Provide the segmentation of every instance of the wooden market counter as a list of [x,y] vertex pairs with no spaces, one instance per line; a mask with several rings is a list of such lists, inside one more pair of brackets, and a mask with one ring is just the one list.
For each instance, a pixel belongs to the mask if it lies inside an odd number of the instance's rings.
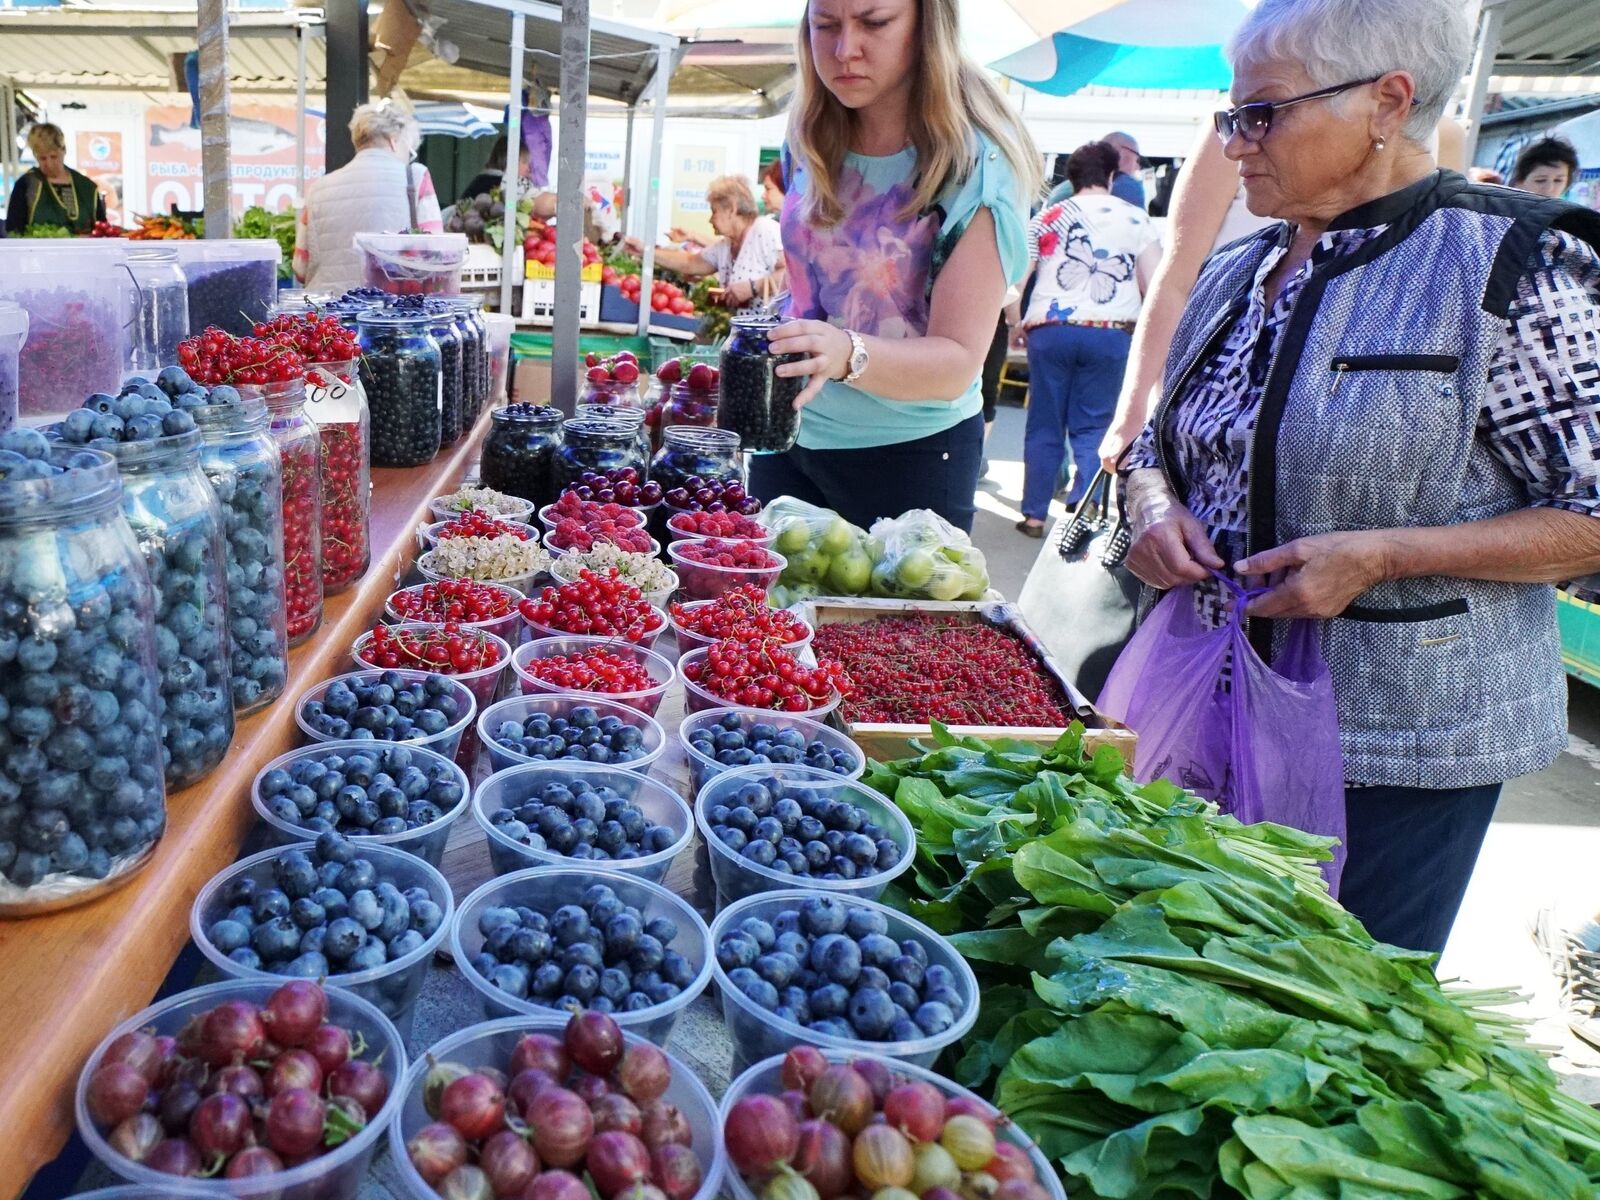
[[248,792],[254,776],[266,762],[298,744],[293,699],[315,682],[348,669],[347,655],[352,642],[381,615],[384,601],[410,568],[416,551],[411,530],[426,517],[429,499],[452,490],[475,460],[488,420],[486,413],[472,433],[424,467],[374,470],[371,524],[372,565],[358,585],[327,601],[321,628],[290,654],[289,682],[282,698],[240,722],[226,759],[209,777],[168,797],[168,827],[150,862],[124,886],[95,901],[52,914],[0,922],[0,1018],[7,1033],[0,1046],[0,1122],[7,1142],[0,1154],[0,1197],[18,1196],[36,1170],[58,1153],[74,1126],[73,1100],[79,1068],[109,1028],[150,1003],[189,937],[189,912],[196,894],[212,876],[233,862],[256,820]]

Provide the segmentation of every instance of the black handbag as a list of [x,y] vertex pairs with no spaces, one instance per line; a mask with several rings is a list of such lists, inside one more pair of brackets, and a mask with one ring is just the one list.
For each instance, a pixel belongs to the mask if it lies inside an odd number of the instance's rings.
[[1141,583],[1124,565],[1132,536],[1117,497],[1114,477],[1103,470],[1097,473],[1076,509],[1046,540],[1024,584],[1017,604],[1022,616],[1086,698],[1097,698],[1115,661],[1134,630]]

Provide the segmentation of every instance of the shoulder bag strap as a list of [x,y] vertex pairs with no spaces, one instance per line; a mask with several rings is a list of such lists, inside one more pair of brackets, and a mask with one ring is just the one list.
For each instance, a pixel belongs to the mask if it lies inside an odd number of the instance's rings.
[[414,232],[419,230],[416,185],[412,170],[412,163],[407,161],[404,166],[407,199],[410,224],[407,232]]
[[1071,558],[1079,552],[1093,535],[1104,527],[1107,521],[1111,478],[1102,468],[1096,474],[1071,517],[1064,523],[1056,547],[1062,558]]

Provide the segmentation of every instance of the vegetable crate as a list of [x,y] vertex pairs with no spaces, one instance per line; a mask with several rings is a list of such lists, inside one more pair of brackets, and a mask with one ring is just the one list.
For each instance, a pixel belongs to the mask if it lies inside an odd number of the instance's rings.
[[[526,279],[522,294],[522,319],[539,324],[552,324],[555,307],[555,268],[531,261],[526,264]],[[586,325],[595,324],[601,320],[601,265],[591,264],[581,269],[580,278],[579,322]]]
[[[952,615],[965,622],[992,624],[1018,637],[1059,685],[1069,705],[1086,727],[1084,742],[1088,752],[1105,744],[1117,750],[1131,770],[1138,739],[1134,731],[1099,712],[1076,688],[1012,604],[1004,601],[919,601],[881,598],[812,598],[793,606],[798,615],[816,628],[838,622],[858,622],[881,617],[917,614]],[[930,743],[932,728],[926,725],[845,721],[840,710],[831,717],[871,758],[888,761],[919,753],[913,742]],[[955,736],[973,736],[989,740],[1003,738],[1049,747],[1066,731],[1058,727],[949,726]]]
[[[502,258],[492,245],[485,243],[469,244],[467,258],[463,267],[461,284],[463,291],[474,290],[497,290],[500,286],[502,274]],[[514,270],[518,276],[522,275],[523,251],[518,247],[515,251]]]

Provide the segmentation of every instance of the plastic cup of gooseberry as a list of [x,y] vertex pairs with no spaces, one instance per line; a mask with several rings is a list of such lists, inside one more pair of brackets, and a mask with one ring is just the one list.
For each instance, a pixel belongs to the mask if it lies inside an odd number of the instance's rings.
[[[787,559],[769,548],[759,550],[764,557],[762,566],[725,566],[697,561],[691,555],[699,552],[699,548],[713,546],[729,539],[695,539],[668,543],[667,553],[682,582],[682,589],[686,600],[711,600],[743,584],[753,584],[765,592],[771,588],[787,565]],[[730,542],[736,545],[749,543]]]
[[715,708],[734,708],[745,712],[766,714],[781,712],[819,722],[823,720],[841,704],[842,698],[836,687],[830,684],[830,698],[827,702],[790,713],[784,709],[765,709],[740,704],[735,700],[717,694],[692,681],[686,672],[686,668],[705,661],[712,647],[701,647],[681,654],[677,663],[677,673],[684,689],[684,708],[687,713],[696,713]]
[[[506,639],[485,631],[473,631],[497,647],[499,652],[495,663],[468,671],[457,671],[447,666],[439,667],[438,672],[460,681],[472,691],[480,710],[493,702],[499,681],[512,655],[512,647]],[[374,631],[368,630],[357,637],[351,648],[351,657],[358,667],[379,667],[370,657]],[[395,632],[442,633],[443,623],[409,621],[387,627]]]
[[539,548],[537,563],[531,570],[521,571],[505,576],[483,577],[444,573],[436,567],[437,548],[421,555],[417,561],[417,570],[425,580],[437,582],[446,579],[469,578],[479,582],[499,584],[513,588],[526,595],[536,591],[541,581],[547,577],[551,566],[548,553]]
[[[543,527],[547,536],[555,530],[562,518],[550,515],[556,505],[552,503],[544,506],[538,510],[538,520]],[[618,505],[614,507],[622,509],[631,515],[626,519],[635,524],[639,528],[643,528],[648,520],[647,510],[627,506]],[[591,501],[586,503],[599,504]]]
[[[619,703],[653,716],[675,680],[672,662],[657,652],[620,639],[582,636],[561,636],[530,641],[513,652],[511,666],[525,694],[568,694],[597,697]],[[644,666],[652,681],[650,687],[624,692],[605,692],[557,685],[534,674],[529,666],[537,660],[560,656],[578,656],[603,649],[633,660]]]
[[805,739],[807,746],[820,742],[828,750],[842,752],[851,762],[850,770],[836,774],[845,779],[858,779],[865,773],[866,757],[863,751],[847,736],[821,722],[787,713],[758,711],[733,707],[722,707],[688,714],[679,724],[677,736],[689,765],[692,786],[697,794],[712,779],[738,766],[759,764],[725,764],[697,749],[691,740],[702,731],[716,732],[724,720],[733,717],[738,719],[742,732],[748,734],[752,725],[759,723],[769,724],[779,731],[794,730]]
[[317,730],[306,717],[306,708],[311,702],[324,700],[328,691],[337,683],[374,682],[386,676],[398,676],[402,683],[423,682],[433,673],[421,670],[398,669],[393,671],[367,668],[336,676],[315,685],[302,694],[296,704],[296,722],[308,742],[322,742],[357,740],[370,745],[398,744],[429,749],[449,758],[457,758],[463,734],[471,725],[478,712],[478,704],[473,691],[457,678],[443,675],[449,686],[449,692],[457,701],[460,715],[443,730],[433,734],[422,734],[394,743],[381,739],[356,739],[347,734],[335,735]]
[[491,880],[462,900],[450,925],[450,948],[459,970],[480,997],[488,1019],[522,1015],[557,1014],[564,1024],[566,1014],[533,1000],[517,998],[499,989],[476,969],[472,960],[482,950],[485,938],[479,929],[479,918],[488,907],[527,907],[548,916],[564,904],[580,904],[585,890],[599,883],[610,887],[623,903],[638,909],[646,923],[656,917],[669,918],[680,931],[669,947],[683,955],[695,972],[694,979],[671,1000],[632,1012],[617,1011],[611,1014],[624,1031],[636,1034],[660,1046],[665,1044],[680,1015],[709,985],[714,967],[706,924],[689,904],[665,887],[629,875],[584,864],[555,868],[535,867]]
[[[688,803],[663,783],[623,767],[571,760],[528,762],[494,773],[477,787],[472,800],[473,815],[486,834],[492,866],[498,876],[530,868],[579,866],[622,874],[659,884],[675,859],[693,841],[694,823]],[[675,838],[665,849],[633,858],[576,859],[552,850],[541,850],[513,839],[491,820],[496,812],[525,804],[550,783],[610,788],[637,807],[651,824],[666,826]]]
[[[452,1034],[430,1047],[413,1065],[396,1089],[401,1104],[388,1134],[392,1170],[399,1180],[403,1193],[412,1200],[437,1200],[438,1192],[425,1181],[412,1164],[405,1145],[432,1120],[423,1101],[424,1084],[431,1063],[453,1062],[474,1070],[485,1066],[504,1071],[520,1038],[529,1033],[546,1033],[561,1038],[570,1017],[565,1013],[543,1008],[537,1012],[473,1025]],[[661,1098],[684,1115],[692,1135],[692,1149],[700,1164],[701,1186],[685,1200],[715,1200],[723,1188],[728,1164],[715,1101],[690,1066],[666,1051],[671,1080]],[[624,1028],[624,1041],[631,1046],[647,1040]]]
[[[424,553],[435,548],[439,542],[441,530],[458,517],[419,526],[417,530],[419,553]],[[520,533],[525,535],[524,540],[538,542],[541,532],[533,525],[521,522],[511,521],[505,518],[494,518],[510,526],[501,535]]]
[[[477,621],[458,621],[463,629],[480,629],[499,637],[514,645],[520,638],[522,623],[518,607],[525,595],[515,588],[502,584],[482,584],[487,588],[492,588],[510,607],[504,615]],[[408,586],[393,593],[386,599],[384,617],[389,624],[399,624],[419,621],[417,616],[397,611],[394,600],[402,594],[420,596],[429,583]]]
[[[518,497],[506,495],[491,515],[507,520],[531,524],[537,506],[531,501]],[[435,497],[429,505],[435,521],[443,521],[458,517],[472,510],[458,507],[449,503],[454,497],[454,495]],[[502,506],[510,511],[497,511]]]
[[[910,1081],[932,1084],[947,1100],[960,1098],[986,1111],[998,1113],[994,1106],[936,1072],[900,1059],[889,1059],[876,1054],[827,1048],[820,1051],[828,1063],[850,1063],[864,1060],[879,1062],[886,1066],[895,1082]],[[781,1075],[783,1055],[775,1055],[752,1065],[732,1081],[723,1096],[718,1117],[724,1126],[734,1106],[747,1096],[755,1094],[778,1096],[785,1090]],[[1052,1200],[1065,1200],[1066,1193],[1052,1164],[1016,1122],[1002,1120],[995,1123],[995,1136],[1021,1149],[1033,1167],[1037,1183]],[[726,1191],[736,1200],[758,1200],[761,1184],[748,1181],[735,1169],[727,1172]]]
[[[707,846],[710,865],[720,902],[725,904],[759,893],[801,886],[826,894],[877,900],[886,887],[910,867],[915,853],[915,833],[905,813],[880,793],[857,780],[812,767],[768,763],[735,768],[711,778],[698,792],[695,804],[695,821]],[[893,865],[847,881],[800,875],[761,865],[730,847],[712,830],[709,813],[717,805],[738,806],[740,790],[755,784],[770,788],[775,783],[786,788],[803,789],[823,798],[849,804],[865,813],[899,849],[899,856]]]
[[390,1081],[388,1098],[360,1131],[344,1143],[311,1160],[281,1172],[244,1179],[175,1178],[146,1167],[112,1149],[105,1131],[96,1124],[88,1109],[88,1084],[114,1042],[139,1029],[159,1036],[175,1037],[194,1019],[225,1002],[242,1000],[261,1005],[288,980],[284,977],[268,976],[249,979],[232,978],[180,993],[136,1013],[110,1031],[84,1064],[75,1093],[76,1126],[90,1152],[127,1185],[94,1194],[132,1198],[210,1197],[216,1200],[293,1200],[314,1196],[334,1200],[352,1200],[365,1181],[384,1132],[400,1112],[403,1104],[402,1082],[408,1062],[402,1034],[379,1008],[359,994],[341,986],[327,986],[327,1022],[342,1028],[366,1044],[360,1059],[378,1064]]
[[[767,530],[758,535],[750,536],[707,534],[681,528],[677,523],[693,514],[678,512],[668,519],[666,527],[671,540],[669,544],[681,541],[691,541],[714,540],[752,542],[764,549],[771,550],[777,538],[777,531]],[[746,520],[756,523],[754,517],[750,517]]]
[[[699,633],[686,628],[676,617],[669,617],[680,654],[690,650],[712,646],[723,639]],[[805,630],[803,635],[793,640],[782,643],[782,648],[792,654],[798,655],[810,645],[814,636],[814,631],[806,622],[800,621]],[[712,600],[690,602],[683,605],[685,611],[691,613],[712,604]]]
[[[642,636],[632,643],[647,648],[652,648],[668,627],[669,621],[665,611],[655,606],[650,606],[650,624]],[[538,622],[523,615],[523,620],[532,640],[554,637],[573,636],[572,632]],[[576,636],[595,636],[580,633]]]
[[[357,846],[358,856],[372,862],[379,882],[389,882],[401,892],[420,886],[444,914],[437,930],[412,952],[367,971],[334,973],[327,978],[330,992],[335,989],[355,993],[379,1008],[396,1025],[402,1037],[409,1038],[417,999],[425,980],[434,951],[440,947],[449,928],[453,906],[452,890],[439,870],[408,851],[377,845],[366,839]],[[224,975],[238,979],[283,981],[286,977],[235,962],[211,941],[210,928],[229,913],[225,898],[229,884],[240,878],[253,879],[260,890],[275,887],[274,862],[291,848],[279,846],[251,855],[214,876],[199,892],[190,911],[190,936],[203,955]],[[311,841],[301,845],[309,850]]]
[[[680,583],[677,574],[655,560],[668,580],[663,586],[652,590],[641,589],[644,599],[653,606],[665,610],[673,594],[678,590]],[[566,552],[556,557],[552,566],[552,576],[559,583],[574,582],[586,565],[573,552]],[[653,557],[639,552],[641,558]],[[598,571],[604,568],[589,568]]]
[[315,841],[317,832],[273,812],[261,793],[262,781],[270,771],[289,768],[301,762],[322,762],[334,755],[346,758],[356,754],[380,754],[388,748],[403,748],[411,753],[414,766],[444,768],[461,790],[461,799],[433,821],[395,834],[373,834],[358,827],[346,828],[341,824],[337,831],[363,846],[374,845],[405,851],[438,868],[452,826],[467,810],[471,797],[470,781],[465,771],[451,758],[423,746],[368,740],[321,741],[292,750],[268,762],[256,775],[251,788],[252,805],[267,827],[270,837],[278,846]]
[[[499,739],[498,731],[507,721],[521,724],[536,713],[570,719],[573,711],[581,706],[593,709],[598,717],[614,716],[642,732],[641,754],[638,758],[601,764],[644,775],[648,774],[667,748],[665,730],[653,717],[637,709],[594,694],[558,693],[512,695],[481,712],[476,726],[479,739],[489,754],[491,772],[498,772],[524,763],[552,761],[533,757],[512,748]],[[563,763],[586,761],[562,759]]]
[[967,1035],[976,1020],[979,1007],[978,984],[972,968],[955,948],[933,929],[881,903],[847,895],[831,894],[831,898],[848,909],[865,909],[884,915],[888,936],[897,942],[914,939],[926,951],[929,965],[941,965],[953,974],[963,1005],[960,1016],[943,1032],[900,1042],[877,1041],[841,1037],[787,1021],[756,1003],[732,984],[716,959],[715,949],[724,935],[750,916],[770,922],[782,911],[798,908],[805,901],[820,896],[810,887],[759,893],[730,904],[719,911],[709,930],[713,973],[722,996],[724,1018],[733,1046],[734,1072],[741,1072],[758,1062],[803,1044],[853,1056],[867,1053],[929,1069],[945,1048]]

